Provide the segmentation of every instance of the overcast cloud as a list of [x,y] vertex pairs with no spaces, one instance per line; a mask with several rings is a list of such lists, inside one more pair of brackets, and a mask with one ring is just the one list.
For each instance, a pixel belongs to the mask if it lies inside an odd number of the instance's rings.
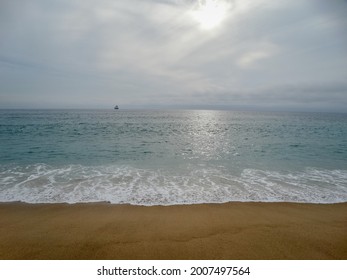
[[347,112],[347,0],[302,0],[298,1],[282,0],[250,0],[210,1],[211,6],[220,7],[205,15],[200,12],[205,1],[181,0],[126,0],[122,1],[102,0],[95,1],[89,0],[1,0],[0,5],[0,108],[111,108],[117,103],[123,108],[161,107],[204,108],[252,108],[337,111]]

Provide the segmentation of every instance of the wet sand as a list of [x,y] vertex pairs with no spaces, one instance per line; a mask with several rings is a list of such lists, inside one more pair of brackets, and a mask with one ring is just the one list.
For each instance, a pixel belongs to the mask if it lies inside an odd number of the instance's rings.
[[75,204],[46,204],[0,203],[0,259],[163,259],[343,259],[347,259],[347,203],[335,204],[260,203],[237,203],[144,207],[146,206],[114,205],[103,203]]

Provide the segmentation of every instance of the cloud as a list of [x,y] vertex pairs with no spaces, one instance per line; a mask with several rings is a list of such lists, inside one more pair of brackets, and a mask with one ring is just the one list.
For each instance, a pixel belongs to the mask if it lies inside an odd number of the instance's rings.
[[203,106],[206,104],[212,104],[221,108],[237,108],[279,110],[299,110],[322,111],[344,111],[346,108],[347,83],[333,84],[321,84],[294,85],[287,85],[263,87],[250,89],[235,89],[216,93],[212,92],[196,93],[195,98],[201,102],[195,105]]
[[242,54],[238,61],[239,66],[243,68],[248,68],[255,67],[258,63],[267,58],[269,58],[273,56],[277,53],[278,49],[274,44],[266,42],[264,42],[256,44],[256,46],[252,46],[252,49]]
[[[324,101],[330,109],[338,103],[341,108],[347,108],[344,90],[332,93],[333,84],[340,85],[347,79],[347,38],[343,36],[347,26],[347,3],[343,1],[304,0],[300,1],[230,0],[221,2],[228,6],[219,25],[207,30],[202,28],[192,15],[198,5],[198,1],[188,0],[137,0],[121,1],[101,0],[96,2],[91,0],[79,1],[58,0],[54,1],[33,0],[29,1],[6,1],[1,2],[0,33],[0,92],[1,106],[39,106],[41,100],[41,105],[46,107],[89,106],[107,107],[113,100],[126,105],[149,106],[153,104],[199,104],[204,107],[213,104],[232,105],[236,103],[255,106],[265,99],[268,104],[275,99],[277,105],[282,102],[281,107],[301,105],[324,107]],[[308,93],[310,87],[316,88]]]

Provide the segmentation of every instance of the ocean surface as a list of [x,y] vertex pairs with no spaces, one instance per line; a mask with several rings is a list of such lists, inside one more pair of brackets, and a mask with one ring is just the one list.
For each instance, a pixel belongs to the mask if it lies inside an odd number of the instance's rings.
[[69,203],[107,201],[115,204],[158,205],[209,203],[220,203],[232,201],[335,203],[347,201],[347,114],[319,113],[288,113],[186,110],[178,111],[110,110],[0,110],[0,202],[19,201],[34,203],[49,203],[64,202]]

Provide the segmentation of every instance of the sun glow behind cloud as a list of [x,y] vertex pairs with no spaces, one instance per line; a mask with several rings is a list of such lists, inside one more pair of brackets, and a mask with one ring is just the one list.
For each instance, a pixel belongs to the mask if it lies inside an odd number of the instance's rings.
[[215,28],[219,26],[223,21],[226,17],[228,9],[230,8],[230,4],[224,1],[212,0],[199,0],[196,7],[192,13],[193,19],[199,23],[201,29],[206,30],[210,30]]

